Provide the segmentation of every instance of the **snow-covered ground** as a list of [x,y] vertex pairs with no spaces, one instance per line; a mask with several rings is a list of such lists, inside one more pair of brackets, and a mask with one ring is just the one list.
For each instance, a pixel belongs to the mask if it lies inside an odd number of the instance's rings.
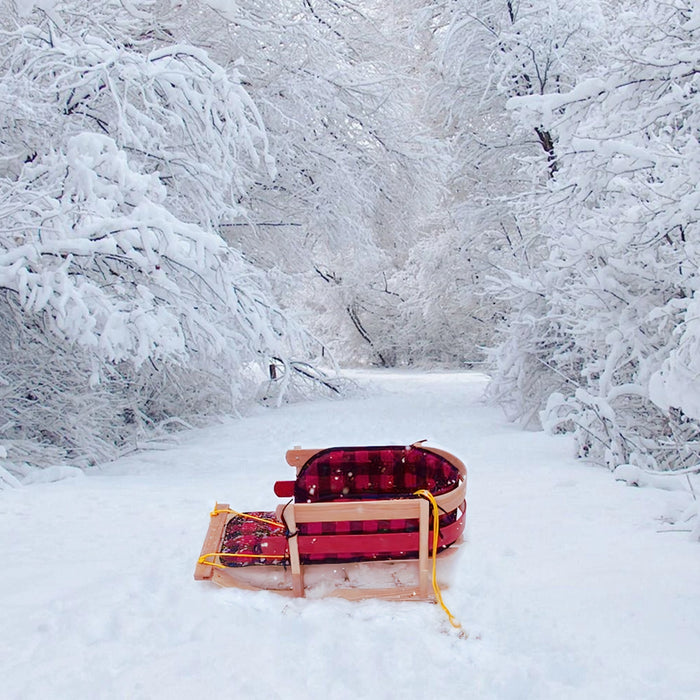
[[[0,491],[0,607],[0,696],[4,699],[160,698],[325,699],[463,698],[700,699],[700,545],[665,524],[664,515],[681,507],[684,494],[626,487],[607,472],[573,460],[569,438],[522,432],[480,401],[486,378],[474,373],[357,372],[355,378],[374,387],[361,397],[258,410],[244,419],[181,435],[171,448],[138,454],[76,477]],[[292,477],[283,454],[292,445],[406,444],[425,438],[463,458],[469,468],[467,541],[462,545],[444,599],[470,635],[465,639],[451,628],[439,607],[431,604],[284,598],[271,593],[251,593],[193,581],[192,574],[215,499],[245,510],[274,507],[273,481]]]

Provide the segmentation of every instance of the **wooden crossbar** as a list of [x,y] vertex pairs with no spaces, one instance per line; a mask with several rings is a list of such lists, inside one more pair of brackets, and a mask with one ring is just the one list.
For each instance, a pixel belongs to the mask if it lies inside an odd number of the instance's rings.
[[[229,505],[216,503],[214,509],[215,515],[210,518],[210,522],[200,555],[200,559],[208,554],[218,552],[222,540],[225,527],[228,519],[228,515],[225,511],[229,509]],[[208,580],[212,579],[215,567],[198,561],[195,569],[194,580]]]
[[[419,555],[418,559],[419,573],[419,596],[427,597],[429,584],[429,502],[421,498],[414,499],[396,499],[377,501],[340,501],[325,503],[291,504],[284,510],[284,518],[290,532],[296,533],[299,523],[333,522],[404,519],[419,519]],[[303,568],[300,559],[299,538],[315,536],[298,534],[289,538],[289,548],[293,589],[296,596],[304,596]]]
[[391,499],[372,501],[341,501],[306,503],[293,504],[295,523],[328,522],[374,520],[409,519],[418,519],[420,514],[419,507],[422,499]]

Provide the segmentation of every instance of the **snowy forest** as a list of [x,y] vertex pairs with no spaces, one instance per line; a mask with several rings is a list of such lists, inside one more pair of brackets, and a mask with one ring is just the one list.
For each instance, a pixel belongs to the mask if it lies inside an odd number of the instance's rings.
[[693,0],[169,0],[0,0],[0,483],[32,466],[62,463],[85,467],[128,453],[160,434],[245,411],[255,401],[273,405],[318,394],[333,397],[347,391],[342,366],[480,368],[492,377],[486,395],[526,429],[573,433],[579,457],[612,469],[625,464],[649,470],[698,471],[700,453],[700,4]]

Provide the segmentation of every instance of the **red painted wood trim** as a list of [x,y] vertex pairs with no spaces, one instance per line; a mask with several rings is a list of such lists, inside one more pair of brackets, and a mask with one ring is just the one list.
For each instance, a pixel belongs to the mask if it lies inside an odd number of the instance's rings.
[[277,481],[274,485],[274,492],[276,496],[283,498],[289,498],[293,497],[294,493],[295,481]]

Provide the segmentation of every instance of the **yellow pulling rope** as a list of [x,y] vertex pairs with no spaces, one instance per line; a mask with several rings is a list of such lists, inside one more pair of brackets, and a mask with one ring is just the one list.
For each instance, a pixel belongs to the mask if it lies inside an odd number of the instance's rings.
[[[436,557],[438,548],[440,511],[436,499],[428,489],[420,489],[413,494],[425,498],[431,503],[433,512],[432,575],[432,584],[436,599],[446,614],[452,626],[459,629],[462,627],[445,604],[437,581],[436,566]],[[286,559],[288,555],[264,555],[241,553],[230,553],[216,552],[200,555],[198,563],[224,569],[229,567],[214,561],[207,561],[211,557],[226,557],[270,559]],[[212,518],[221,513],[231,514],[267,524],[274,527],[285,529],[285,525],[278,522],[230,509],[215,509],[210,514]]]
[[[225,557],[263,559],[286,559],[287,555],[236,553],[214,552],[199,556],[198,564],[203,564],[223,569],[229,568],[222,564],[212,561],[208,561],[208,558]],[[211,511],[210,516],[214,517],[222,513],[230,514],[270,525],[278,528],[285,529],[285,525],[281,523],[253,515],[249,513],[245,513],[233,510],[228,508],[224,509],[215,509]]]
[[219,557],[249,558],[270,559],[283,559],[287,558],[286,555],[261,554],[233,553],[215,552],[202,555],[198,558],[198,563],[211,566],[218,568],[225,569],[229,568],[222,564],[212,561],[208,561],[207,558],[212,557],[214,558]]
[[243,513],[228,508],[226,509],[215,509],[211,511],[210,516],[213,517],[221,513],[226,513],[231,514],[267,524],[278,528],[285,529],[285,525],[279,522],[258,517],[248,513]]
[[446,614],[452,626],[459,629],[463,626],[459,623],[443,601],[441,592],[437,582],[436,569],[436,558],[438,545],[439,531],[439,518],[440,514],[439,507],[435,498],[429,490],[425,489],[420,489],[413,494],[425,498],[431,503],[433,512],[433,522],[432,565],[432,584],[436,599]]

